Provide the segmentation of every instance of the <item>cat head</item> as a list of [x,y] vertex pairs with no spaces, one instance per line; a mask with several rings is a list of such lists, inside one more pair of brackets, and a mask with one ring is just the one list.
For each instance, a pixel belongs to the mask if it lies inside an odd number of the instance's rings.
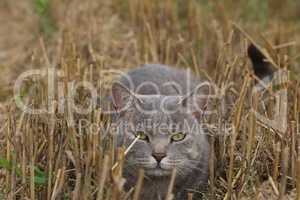
[[174,96],[156,95],[141,95],[135,93],[119,83],[114,83],[112,93],[114,102],[114,106],[119,114],[117,139],[119,144],[127,147],[138,137],[137,141],[126,157],[126,172],[136,174],[136,168],[144,168],[147,176],[168,176],[173,168],[177,169],[178,174],[183,176],[196,169],[199,168],[200,162],[203,156],[207,154],[208,148],[206,137],[199,121],[199,116],[202,111],[200,103],[195,94],[197,89],[189,94],[184,96],[178,95]]

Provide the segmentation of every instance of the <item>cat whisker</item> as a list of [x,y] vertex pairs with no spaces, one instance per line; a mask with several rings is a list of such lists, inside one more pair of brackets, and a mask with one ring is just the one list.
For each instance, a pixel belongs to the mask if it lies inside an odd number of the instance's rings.
[[176,167],[176,170],[178,171],[176,171],[179,176],[184,176],[184,170],[179,167]]
[[168,163],[182,163],[184,161],[182,160],[169,160]]

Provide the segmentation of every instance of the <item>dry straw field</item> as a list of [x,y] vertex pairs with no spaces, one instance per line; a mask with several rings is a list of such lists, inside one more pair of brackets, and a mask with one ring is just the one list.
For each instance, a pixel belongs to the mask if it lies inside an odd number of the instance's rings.
[[[254,0],[243,1],[173,0],[27,0],[18,1],[1,0],[0,5],[0,152],[0,199],[36,199],[40,200],[69,199],[80,200],[91,199],[104,200],[138,199],[139,185],[128,192],[122,191],[122,164],[126,157],[124,149],[115,150],[113,136],[98,129],[77,126],[80,119],[85,119],[93,123],[109,127],[110,118],[101,112],[101,102],[108,98],[112,81],[116,76],[111,69],[126,71],[144,63],[162,63],[190,69],[198,76],[213,82],[218,86],[218,98],[211,101],[218,113],[207,120],[218,128],[209,128],[211,147],[209,169],[209,187],[205,199],[300,199],[300,142],[299,138],[300,116],[300,91],[299,87],[300,75],[300,2],[293,0],[268,0],[264,1]],[[251,42],[258,46],[277,69],[289,72],[288,80],[277,87],[271,88],[263,96],[250,95],[256,81],[246,49]],[[76,114],[69,105],[70,98],[69,83],[77,83],[87,81],[97,88],[100,104],[87,114]],[[90,95],[84,86],[78,86],[73,100],[79,108],[89,106]],[[287,91],[286,114],[277,116],[278,112],[284,112],[277,102],[283,100],[273,95],[282,90]],[[33,70],[44,74],[29,76],[23,80],[19,93],[14,92],[14,86],[20,75]],[[31,108],[47,108],[47,112],[32,114],[25,112],[17,106],[21,101]],[[264,122],[251,110],[254,106],[264,118],[276,119],[277,127]],[[229,124],[236,128],[228,132],[224,131],[224,127]]]

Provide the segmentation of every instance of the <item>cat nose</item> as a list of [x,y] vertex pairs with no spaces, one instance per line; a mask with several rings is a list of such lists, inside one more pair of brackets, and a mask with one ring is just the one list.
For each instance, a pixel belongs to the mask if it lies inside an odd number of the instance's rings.
[[165,157],[166,157],[166,154],[164,153],[152,153],[152,155],[156,160],[158,163]]

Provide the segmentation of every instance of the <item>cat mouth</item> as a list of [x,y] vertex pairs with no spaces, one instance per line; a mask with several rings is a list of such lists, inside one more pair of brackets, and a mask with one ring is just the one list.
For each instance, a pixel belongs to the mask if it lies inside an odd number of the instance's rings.
[[146,169],[145,170],[146,175],[150,176],[161,177],[166,176],[170,176],[172,171],[170,170],[164,169],[158,166],[156,168]]

